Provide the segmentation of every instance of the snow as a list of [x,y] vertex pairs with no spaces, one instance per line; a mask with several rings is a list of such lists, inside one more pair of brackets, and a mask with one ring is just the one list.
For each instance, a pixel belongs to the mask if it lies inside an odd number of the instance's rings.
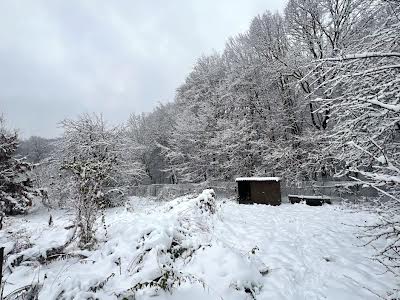
[[382,155],[376,158],[376,160],[382,164],[385,164],[387,161],[384,155]]
[[384,53],[380,52],[368,52],[364,53],[361,53],[345,55],[339,57],[335,57],[322,59],[322,61],[339,61],[343,60],[360,59],[374,58],[381,57],[400,57],[400,53],[396,52],[388,52]]
[[[88,258],[67,257],[42,264],[27,260],[6,273],[5,296],[19,287],[37,282],[42,286],[38,299],[54,299],[63,292],[63,299],[86,299],[90,297],[101,299],[113,299],[131,289],[139,283],[153,280],[170,271],[182,280],[176,285],[172,285],[172,274],[167,281],[173,287],[168,291],[146,287],[135,292],[135,299],[166,299],[175,300],[226,299],[231,300],[254,299],[378,299],[375,293],[383,295],[395,287],[395,278],[385,271],[381,265],[369,258],[375,253],[372,248],[360,246],[364,242],[356,237],[358,228],[351,225],[368,224],[374,221],[376,216],[370,212],[349,210],[339,205],[312,207],[300,204],[283,204],[279,206],[253,205],[240,205],[232,201],[222,200],[215,202],[213,190],[206,190],[197,197],[184,196],[165,203],[159,203],[136,197],[124,208],[113,208],[106,212],[107,235],[101,225],[98,231],[98,248],[83,252],[72,246],[68,249],[70,254],[84,253]],[[41,253],[53,245],[57,245],[67,239],[69,231],[65,229],[71,217],[63,211],[51,211],[55,225],[48,227],[49,211],[38,211],[34,214],[22,217],[6,218],[5,229],[0,234],[0,244],[13,248],[12,243],[31,245],[25,251]],[[6,264],[15,253],[8,257]]]
[[395,112],[396,113],[400,112],[400,104],[394,105],[396,104],[387,104],[382,102],[375,99],[366,99],[364,100],[370,103],[381,107]]
[[278,177],[240,177],[235,179],[237,180],[235,181],[279,181],[282,179]]

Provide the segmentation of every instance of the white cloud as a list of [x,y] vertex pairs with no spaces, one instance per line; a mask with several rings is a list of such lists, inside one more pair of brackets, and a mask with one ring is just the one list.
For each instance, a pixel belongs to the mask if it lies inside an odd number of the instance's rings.
[[0,109],[13,126],[19,127],[25,136],[34,135],[53,136],[57,134],[56,123],[66,117],[72,117],[82,112],[104,112],[105,117],[114,122],[123,122],[131,112],[150,111],[158,101],[172,100],[175,90],[185,77],[199,56],[205,53],[211,53],[213,49],[222,50],[228,37],[247,29],[251,18],[267,9],[274,10],[283,8],[283,1],[239,0],[233,1],[223,0],[117,1],[19,1],[0,2]]

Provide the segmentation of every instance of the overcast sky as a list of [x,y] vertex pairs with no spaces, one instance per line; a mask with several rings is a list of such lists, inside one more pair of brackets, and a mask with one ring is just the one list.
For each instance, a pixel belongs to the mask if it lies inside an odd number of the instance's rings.
[[175,90],[183,81],[200,55],[212,53],[213,49],[221,52],[228,37],[246,30],[252,18],[268,9],[272,11],[282,10],[285,0],[143,0],[109,1],[5,0],[0,2],[0,112],[4,114],[10,126],[19,129],[24,138],[34,135],[53,137],[59,135],[58,122],[65,118],[75,117],[82,112],[102,112],[106,118],[114,123],[124,122],[132,112],[149,112],[159,102],[173,101]]

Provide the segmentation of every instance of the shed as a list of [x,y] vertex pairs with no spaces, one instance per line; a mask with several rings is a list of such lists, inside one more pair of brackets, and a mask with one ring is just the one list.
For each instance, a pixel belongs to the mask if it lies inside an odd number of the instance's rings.
[[280,183],[281,179],[278,177],[240,177],[235,179],[238,185],[238,195],[239,203],[244,204],[249,204],[256,203],[260,204],[279,205],[281,204],[281,190]]

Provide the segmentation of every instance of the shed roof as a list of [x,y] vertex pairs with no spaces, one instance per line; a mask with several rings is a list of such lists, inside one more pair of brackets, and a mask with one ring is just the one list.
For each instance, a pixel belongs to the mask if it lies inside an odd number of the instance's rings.
[[282,179],[279,177],[240,177],[236,178],[236,181],[279,181]]

